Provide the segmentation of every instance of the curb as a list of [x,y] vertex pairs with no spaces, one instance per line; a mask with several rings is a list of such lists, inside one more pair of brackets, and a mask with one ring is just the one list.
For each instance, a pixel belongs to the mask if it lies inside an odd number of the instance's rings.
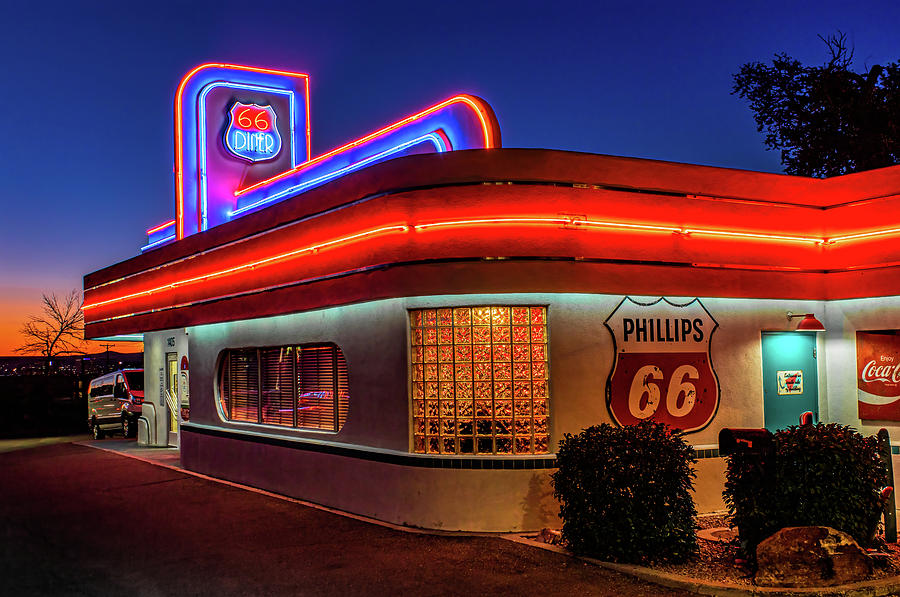
[[812,596],[823,597],[885,597],[900,594],[900,577],[896,576],[882,579],[829,587],[797,588],[785,588],[746,586],[714,581],[705,581],[692,577],[660,571],[637,565],[608,562],[588,557],[578,556],[561,547],[531,540],[516,534],[506,534],[502,538],[521,544],[570,556],[588,563],[634,577],[641,580],[670,588],[682,590],[702,595],[729,597],[749,597],[753,596],[784,597]]

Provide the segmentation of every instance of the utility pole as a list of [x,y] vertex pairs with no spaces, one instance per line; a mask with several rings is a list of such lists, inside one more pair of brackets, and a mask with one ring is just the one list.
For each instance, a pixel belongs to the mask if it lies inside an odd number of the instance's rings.
[[114,346],[114,344],[100,344],[100,346],[104,347],[106,350],[106,371],[109,372],[109,352],[110,348]]

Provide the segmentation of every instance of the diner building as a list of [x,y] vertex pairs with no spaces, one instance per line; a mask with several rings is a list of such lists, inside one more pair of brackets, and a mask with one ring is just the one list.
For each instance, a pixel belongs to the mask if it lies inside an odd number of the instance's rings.
[[683,430],[698,454],[695,500],[700,512],[721,510],[725,465],[716,440],[722,427],[783,429],[808,411],[816,421],[850,424],[865,434],[900,430],[900,165],[826,180],[559,150],[502,148],[498,121],[488,104],[475,96],[457,95],[318,157],[310,154],[308,77],[303,74],[210,63],[187,73],[175,96],[176,217],[148,231],[148,242],[138,256],[84,276],[86,337],[141,336],[145,352],[145,399],[137,441],[150,446],[178,446],[185,468],[391,523],[431,529],[481,531],[532,530],[559,524],[550,480],[560,439],[592,425],[658,420]]

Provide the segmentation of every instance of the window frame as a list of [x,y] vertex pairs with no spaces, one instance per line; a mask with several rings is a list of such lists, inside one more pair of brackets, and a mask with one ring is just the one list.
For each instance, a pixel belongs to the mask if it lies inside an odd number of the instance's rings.
[[[552,453],[550,440],[552,427],[549,304],[498,303],[487,304],[437,305],[407,308],[408,394],[410,452],[430,456],[480,458],[545,456]],[[524,435],[516,432],[516,421],[521,415],[515,415],[517,402],[524,402],[515,393],[516,378],[514,372],[515,359],[511,354],[508,361],[512,369],[509,378],[511,395],[507,398],[498,397],[495,367],[495,346],[509,345],[511,353],[517,344],[529,346],[527,361],[531,373],[528,378],[530,451],[518,451],[515,438]],[[490,379],[491,391],[491,452],[479,450],[479,440],[489,437],[478,432],[478,421],[488,419],[478,414],[478,406],[475,345],[490,347]],[[422,344],[415,344],[414,335],[417,329],[431,328],[437,331],[448,328],[452,330],[452,341],[442,345],[452,347],[453,361],[429,360],[425,357],[419,362],[416,348],[422,349],[424,355],[430,344],[424,339]],[[461,363],[472,365],[472,414],[459,415],[459,381],[457,377],[457,346],[472,347],[470,360]],[[430,382],[439,387],[445,383],[440,372],[441,364],[453,364],[453,384],[454,415],[450,416],[443,413],[442,389],[433,397],[428,397],[427,364],[435,365],[439,374]],[[456,309],[468,309],[470,321],[461,328],[487,327],[491,330],[489,344],[475,342],[474,333],[467,342],[458,343]],[[513,328],[524,324],[514,322],[512,311],[516,309],[528,309],[528,343],[516,342],[512,335]],[[451,324],[441,325],[437,319],[433,325],[421,320],[418,326],[414,324],[414,313],[438,312],[450,310]],[[498,451],[498,438],[507,436],[497,432],[497,420],[509,420],[511,446],[508,451]],[[535,344],[530,328],[535,327],[531,311],[536,308],[542,310],[543,341]],[[469,435],[461,433],[460,418],[464,422],[472,421],[472,451],[462,451],[462,439],[469,439]],[[490,324],[475,324],[475,309],[492,309]],[[493,327],[508,327],[511,333],[508,341],[498,341],[494,339]],[[493,309],[506,309],[510,320],[498,325],[493,322]],[[512,402],[513,412],[508,416],[498,412],[498,402]],[[531,349],[536,344],[543,344],[543,358],[535,361]],[[444,418],[457,424],[451,436],[444,432]],[[534,376],[534,363],[542,363],[544,375],[541,379]],[[438,436],[439,449],[435,452],[429,448],[429,437]],[[445,451],[444,438],[455,440],[455,452]],[[535,382],[544,382],[544,395],[535,397]],[[439,431],[435,433],[428,433],[429,419],[436,421]],[[428,401],[437,403],[437,415],[428,414]],[[417,380],[415,365],[421,365],[425,376]],[[423,386],[422,399],[417,398],[416,382]],[[426,410],[421,415],[417,414],[417,401],[421,402]],[[434,344],[439,355],[442,344],[438,338]],[[421,450],[417,444],[417,435],[423,439],[424,445]],[[417,419],[423,421],[426,431],[420,431]],[[546,444],[538,450],[538,436]],[[536,410],[537,401],[541,401],[541,411]],[[539,423],[543,430],[536,429]]]
[[[346,425],[350,408],[349,366],[344,352],[337,343],[328,341],[270,346],[228,347],[221,350],[217,359],[216,369],[215,400],[217,413],[222,423],[246,425],[268,429],[323,433],[333,435],[340,433]],[[333,424],[331,428],[299,426],[298,406],[300,397],[300,369],[298,358],[304,348],[312,349],[331,348],[331,417]],[[263,411],[265,390],[263,355],[264,351],[291,349],[291,389],[292,413],[290,425],[267,422],[263,422]],[[230,368],[233,352],[255,352],[256,374],[256,402],[257,416],[256,421],[229,418],[229,402],[233,397],[225,395],[225,377]],[[341,411],[346,413],[341,420]]]

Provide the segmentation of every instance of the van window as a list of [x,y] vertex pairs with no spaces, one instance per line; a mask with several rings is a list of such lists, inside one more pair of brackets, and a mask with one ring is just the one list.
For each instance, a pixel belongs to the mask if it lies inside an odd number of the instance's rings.
[[143,372],[134,371],[132,372],[125,372],[125,377],[127,381],[128,388],[132,391],[143,391],[143,384],[144,380],[143,376]]

